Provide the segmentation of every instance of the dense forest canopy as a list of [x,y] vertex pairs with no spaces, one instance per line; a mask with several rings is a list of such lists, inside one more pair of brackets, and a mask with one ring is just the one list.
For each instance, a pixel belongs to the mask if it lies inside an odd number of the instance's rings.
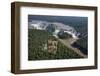
[[[27,58],[30,60],[38,60],[53,59],[69,59],[78,58],[82,58],[81,56],[77,54],[72,50],[65,46],[60,42],[58,42],[58,47],[57,51],[58,50],[56,54],[52,54],[47,52],[47,50],[43,50],[43,46],[47,41],[47,40],[51,38],[52,40],[52,38],[56,40],[58,40],[52,36],[52,34],[46,31],[40,30],[36,30],[28,29],[28,54],[29,57]],[[85,48],[85,54],[88,54],[88,49],[87,51],[88,47],[88,17],[82,17],[66,16],[55,16],[39,15],[28,15],[28,22],[32,22],[30,21],[35,20],[45,21],[52,22],[58,22],[68,25],[72,27],[78,32],[82,35],[79,36],[79,39],[71,46],[77,47],[77,44],[80,50],[80,48],[82,49],[83,47],[82,53]],[[63,33],[63,38],[70,38],[71,36],[69,34]],[[52,29],[53,30],[50,30],[47,28],[48,31],[53,32],[54,32],[55,29],[51,27],[48,27]],[[62,37],[62,32],[61,32],[57,35],[60,37]]]
[[29,35],[28,42],[29,40],[28,45],[28,57],[29,55],[28,59],[31,60],[46,60],[50,59],[48,60],[53,59],[70,59],[79,58],[83,58],[81,56],[76,53],[72,50],[65,46],[60,42],[58,41],[58,43],[57,48],[58,46],[56,54],[49,53],[48,50],[43,50],[42,47],[43,49],[43,44],[47,43],[48,38],[49,39],[58,40],[54,37],[49,33],[45,31],[41,30],[37,30],[29,29],[29,30],[28,33],[29,31]]

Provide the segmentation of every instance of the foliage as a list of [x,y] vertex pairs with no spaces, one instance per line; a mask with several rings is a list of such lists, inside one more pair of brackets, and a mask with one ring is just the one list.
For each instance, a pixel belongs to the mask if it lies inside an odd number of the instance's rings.
[[64,32],[65,31],[61,31],[58,33],[58,37],[62,39],[66,39],[65,38],[67,39],[73,37],[69,34]]
[[76,47],[82,51],[80,52],[82,52],[87,55],[88,54],[87,49],[88,51],[88,42],[87,44],[88,40],[87,42],[87,37],[79,39],[74,43],[73,42],[72,46]]
[[70,59],[79,58],[83,58],[81,56],[77,54],[72,50],[63,45],[62,43],[58,41],[58,43],[57,48],[58,46],[56,54],[52,54],[47,51],[49,50],[43,50],[43,44],[44,46],[45,42],[46,44],[48,39],[52,39],[57,40],[56,38],[51,35],[51,34],[46,31],[40,30],[29,29],[28,34],[28,60],[44,60],[59,59]]
[[53,24],[49,24],[49,25],[46,29],[48,32],[53,33],[55,30],[55,26],[54,28]]

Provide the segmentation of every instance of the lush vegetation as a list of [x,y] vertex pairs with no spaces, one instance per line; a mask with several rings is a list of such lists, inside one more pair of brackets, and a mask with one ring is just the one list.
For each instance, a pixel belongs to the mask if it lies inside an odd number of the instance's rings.
[[67,39],[72,37],[73,36],[69,34],[64,32],[65,31],[62,31],[58,33],[58,37],[61,39]]
[[55,26],[54,28],[53,24],[50,24],[46,29],[49,33],[53,33],[55,30]]
[[87,42],[87,37],[83,38],[78,39],[75,43],[74,42],[72,46],[76,47],[81,50],[81,52],[87,55],[88,54],[87,49],[88,51],[88,42],[87,44],[88,40]]
[[51,35],[51,34],[46,31],[41,30],[37,30],[29,29],[28,34],[28,60],[46,60],[50,59],[48,60],[53,59],[72,59],[76,58],[74,59],[79,58],[83,58],[81,56],[77,54],[72,50],[63,45],[62,43],[58,41],[57,50],[56,54],[49,53],[48,50],[44,50],[43,47],[46,42],[47,44],[47,40],[52,38],[53,39],[58,40],[56,38]]

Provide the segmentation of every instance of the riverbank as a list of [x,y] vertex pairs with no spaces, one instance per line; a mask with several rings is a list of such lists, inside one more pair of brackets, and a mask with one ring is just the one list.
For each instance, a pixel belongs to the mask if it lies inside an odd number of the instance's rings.
[[83,54],[81,51],[80,49],[79,51],[79,49],[72,46],[71,46],[75,41],[76,43],[77,39],[70,38],[68,39],[57,39],[66,46],[71,49],[75,52],[81,56],[85,58],[87,58],[87,55]]

